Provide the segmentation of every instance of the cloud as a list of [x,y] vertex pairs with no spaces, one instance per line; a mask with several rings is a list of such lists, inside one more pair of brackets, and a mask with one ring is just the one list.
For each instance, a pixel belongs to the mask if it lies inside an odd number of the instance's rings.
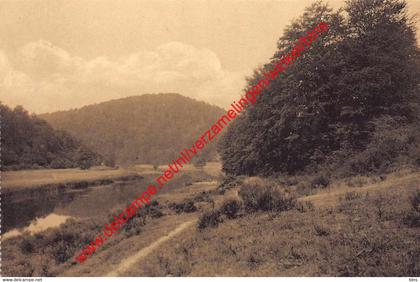
[[104,57],[98,57],[88,60],[75,56],[45,40],[40,40],[24,46],[9,58],[0,49],[0,99],[7,104],[13,106],[19,103],[32,112],[48,112],[78,107],[85,105],[133,95],[138,95],[146,93],[162,93],[166,92],[177,93],[224,107],[240,95],[240,91],[245,82],[243,74],[224,69],[217,55],[211,50],[197,47],[178,42],[170,42],[151,50],[142,50],[114,60]]
[[25,72],[37,79],[44,79],[52,75],[60,75],[71,74],[79,70],[83,65],[83,60],[77,57],[72,56],[62,49],[52,45],[50,42],[43,40],[38,40],[40,41],[30,43],[21,48],[18,53],[18,62],[21,69]]

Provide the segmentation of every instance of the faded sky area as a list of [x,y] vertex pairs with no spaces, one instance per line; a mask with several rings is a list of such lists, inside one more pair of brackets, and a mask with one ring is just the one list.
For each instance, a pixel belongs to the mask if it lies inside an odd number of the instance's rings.
[[[226,107],[239,96],[245,84],[245,77],[251,74],[254,68],[268,61],[276,47],[276,42],[284,27],[301,14],[304,8],[314,1],[310,0],[232,0],[182,1],[178,0],[138,1],[125,0],[99,1],[69,1],[29,0],[25,1],[0,1],[0,100],[8,106],[22,105],[31,112],[41,113],[63,110],[123,97],[148,93],[174,92],[219,106]],[[411,14],[420,13],[420,0],[410,0],[409,9]],[[337,8],[343,5],[344,1],[330,0],[331,7]]]

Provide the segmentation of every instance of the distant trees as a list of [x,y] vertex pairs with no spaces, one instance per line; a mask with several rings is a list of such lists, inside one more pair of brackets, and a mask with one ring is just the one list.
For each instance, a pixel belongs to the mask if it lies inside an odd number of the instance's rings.
[[[293,41],[322,20],[330,24],[329,32],[312,46],[311,50],[287,69],[285,78],[278,78],[262,93],[254,107],[230,126],[219,147],[225,172],[236,174],[270,174],[278,172],[293,173],[327,168],[344,173],[361,173],[390,168],[394,162],[402,160],[401,156],[409,156],[414,160],[420,159],[418,128],[419,108],[419,59],[413,24],[407,18],[405,1],[395,0],[353,0],[348,2],[344,11],[333,12],[328,6],[318,2],[307,8],[303,16],[288,26],[278,42],[278,50],[271,61],[262,68],[269,70],[274,60],[287,51]],[[383,144],[385,139],[394,145],[383,145],[381,150],[388,150],[385,155],[369,144]],[[262,70],[258,69],[248,83],[248,88],[260,78]],[[362,169],[356,168],[362,161],[367,162]]]
[[207,163],[206,159],[204,158],[200,155],[199,155],[194,159],[193,160],[193,164],[195,168],[201,169],[205,167]]
[[4,105],[0,104],[2,132],[1,133],[2,157],[1,159],[2,163],[1,170],[16,169],[39,168],[59,168],[80,167],[85,169],[95,164],[99,164],[101,160],[100,156],[83,146],[80,142],[63,131],[54,130],[48,123],[34,115],[30,116],[21,106],[17,106],[13,110]]

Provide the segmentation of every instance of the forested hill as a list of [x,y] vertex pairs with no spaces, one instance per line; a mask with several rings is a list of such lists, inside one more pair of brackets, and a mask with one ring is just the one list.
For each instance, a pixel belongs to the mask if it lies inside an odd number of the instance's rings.
[[[65,130],[76,136],[92,148],[108,159],[120,164],[144,163],[161,164],[167,163],[177,156],[179,152],[194,142],[224,113],[223,109],[176,94],[145,94],[145,95],[129,97],[88,106],[78,109],[41,115],[54,127]],[[208,159],[214,157],[216,151],[214,146],[209,146],[203,153],[202,157]]]
[[64,131],[55,130],[45,121],[39,118],[34,115],[30,116],[20,105],[13,110],[4,105],[0,104],[1,118],[1,131],[2,170],[12,170],[36,168],[67,168],[76,167],[87,168],[96,164],[100,164],[102,160],[100,156],[87,148],[79,141]]

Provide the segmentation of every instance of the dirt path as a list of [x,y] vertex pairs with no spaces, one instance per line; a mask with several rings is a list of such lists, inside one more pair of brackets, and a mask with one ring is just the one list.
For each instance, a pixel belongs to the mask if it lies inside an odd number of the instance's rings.
[[122,275],[126,271],[141,259],[149,255],[167,241],[173,238],[189,227],[193,225],[196,221],[196,219],[183,223],[173,230],[166,235],[161,237],[157,240],[148,246],[142,249],[135,254],[123,260],[120,264],[116,266],[114,270],[106,274],[105,276],[109,276],[114,277]]
[[331,207],[336,205],[340,196],[344,196],[348,192],[355,192],[360,193],[373,192],[371,193],[385,192],[388,190],[396,190],[401,189],[406,185],[412,183],[416,188],[420,187],[420,174],[416,173],[390,179],[385,181],[372,184],[365,185],[361,187],[342,187],[336,188],[332,190],[328,190],[317,194],[303,197],[300,197],[299,200],[304,201],[310,201],[318,207]]

